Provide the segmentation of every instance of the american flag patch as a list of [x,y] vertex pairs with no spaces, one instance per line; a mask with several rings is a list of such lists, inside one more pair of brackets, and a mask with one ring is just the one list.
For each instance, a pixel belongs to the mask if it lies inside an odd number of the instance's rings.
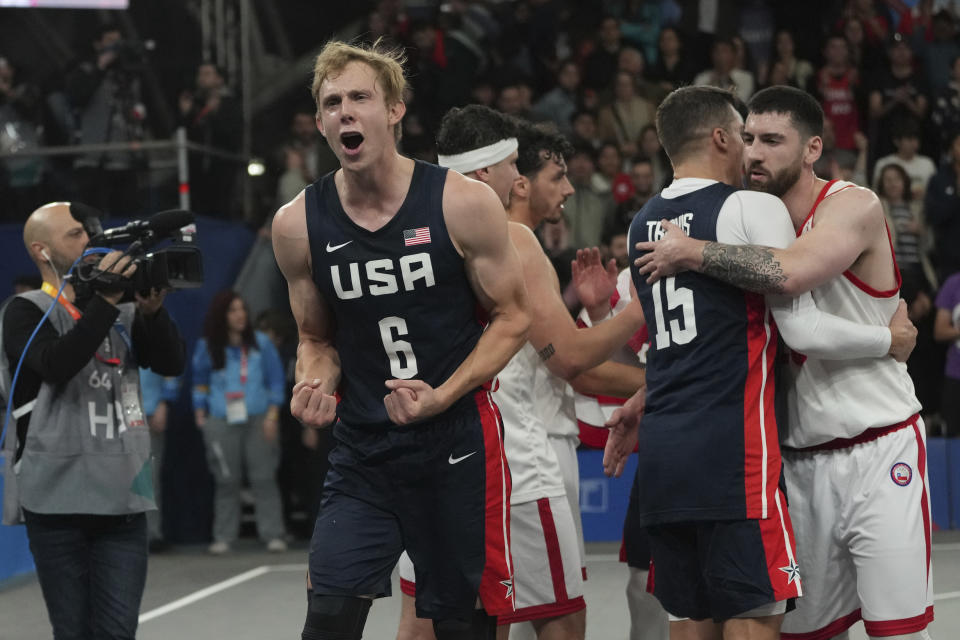
[[415,229],[408,229],[403,231],[404,246],[410,246],[430,243],[431,239],[429,227],[423,227]]

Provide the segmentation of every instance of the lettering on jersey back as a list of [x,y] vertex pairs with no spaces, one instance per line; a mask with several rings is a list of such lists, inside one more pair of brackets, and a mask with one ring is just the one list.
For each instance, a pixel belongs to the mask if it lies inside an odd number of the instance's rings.
[[[654,242],[660,240],[665,234],[661,223],[658,219],[657,221],[647,221],[648,237],[648,241]],[[669,221],[681,228],[685,235],[689,236],[692,219],[694,214],[691,212],[687,212]]]
[[422,280],[424,288],[435,287],[435,277],[429,252],[416,253],[399,257],[399,282],[394,261],[391,257],[372,260],[363,263],[351,262],[346,267],[346,286],[341,275],[340,265],[330,265],[332,283],[339,299],[348,300],[363,297],[365,287],[368,294],[374,296],[388,295],[398,293],[401,280],[405,292],[413,291],[417,282]]

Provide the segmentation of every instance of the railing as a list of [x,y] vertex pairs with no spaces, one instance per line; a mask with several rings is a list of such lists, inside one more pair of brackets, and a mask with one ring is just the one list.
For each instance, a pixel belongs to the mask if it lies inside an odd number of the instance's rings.
[[[172,140],[150,140],[133,142],[31,147],[25,147],[13,152],[0,152],[0,162],[9,159],[20,159],[30,157],[53,157],[112,152],[124,152],[132,154],[146,152],[159,152],[168,151],[175,152],[175,159],[173,163],[151,160],[150,169],[177,167],[178,208],[190,210],[190,185],[189,152],[195,152],[235,162],[245,167],[251,159],[247,156],[192,142],[187,139],[185,128],[181,127],[176,130]],[[252,203],[250,182],[245,170],[242,171],[243,209],[245,219],[250,220]]]

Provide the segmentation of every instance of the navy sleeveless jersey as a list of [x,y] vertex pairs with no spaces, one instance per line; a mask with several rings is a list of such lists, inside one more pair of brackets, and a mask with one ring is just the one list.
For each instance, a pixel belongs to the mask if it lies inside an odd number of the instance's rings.
[[435,388],[445,381],[473,349],[482,332],[477,302],[465,271],[463,258],[458,254],[448,234],[441,206],[447,169],[416,161],[408,193],[396,215],[383,227],[373,232],[356,225],[343,210],[331,172],[306,189],[306,213],[314,282],[332,309],[336,322],[334,343],[341,361],[341,401],[337,410],[338,417],[350,427],[386,427],[391,425],[382,400],[388,392],[384,381],[396,378],[422,380]]
[[[652,344],[647,356],[647,406],[639,431],[638,497],[643,525],[686,521],[764,518],[776,513],[774,501],[782,472],[774,407],[774,362],[777,346],[776,327],[762,297],[695,272],[682,272],[651,285],[631,266],[633,278],[648,324]],[[635,242],[657,240],[663,218],[681,226],[690,237],[716,242],[719,213],[727,197],[737,189],[717,183],[673,199],[654,197],[637,213],[630,227],[630,262],[642,254],[635,249]]]

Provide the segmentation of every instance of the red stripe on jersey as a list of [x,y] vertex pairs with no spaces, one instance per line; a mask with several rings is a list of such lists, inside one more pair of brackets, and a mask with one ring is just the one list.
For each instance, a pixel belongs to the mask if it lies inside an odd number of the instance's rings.
[[406,595],[413,597],[417,596],[416,595],[416,583],[411,581],[400,578],[400,584],[401,592]]
[[637,330],[627,343],[630,349],[635,353],[640,354],[643,349],[644,345],[650,343],[649,331],[646,324]]
[[849,614],[840,618],[817,630],[809,632],[797,633],[793,633],[781,632],[781,640],[827,640],[842,633],[861,620],[861,610],[857,609]]
[[[898,293],[902,284],[902,277],[896,260],[889,228],[885,223],[893,263],[896,281],[896,287],[890,290],[882,291],[875,289],[860,279],[848,269],[843,274],[849,281],[869,295],[879,298],[887,298],[892,297]],[[832,193],[827,193],[838,180],[831,180],[826,183],[814,203],[810,212],[797,232],[797,237],[800,237],[808,225],[812,226],[812,220],[816,210],[820,204],[826,197],[834,195],[855,185],[846,185]]]
[[515,602],[512,563],[510,552],[510,512],[511,478],[503,448],[502,435],[502,422],[500,413],[489,392],[481,391],[473,395],[480,416],[484,439],[486,480],[485,485],[485,563],[478,594],[484,608],[489,615],[497,616],[513,613],[516,607]]
[[925,629],[934,618],[933,605],[927,607],[924,613],[918,615],[907,619],[888,621],[874,621],[864,620],[864,626],[868,635],[872,637],[884,637],[916,633]]
[[[926,484],[926,473],[927,457],[925,443],[923,436],[916,421],[913,423],[918,449],[918,461],[917,465],[918,469],[919,477],[923,487],[921,499],[922,501],[921,510],[923,519],[926,548],[926,561],[928,581],[930,572],[931,560],[931,519],[929,509],[929,503]],[[905,631],[904,633],[909,633],[912,631]]]
[[743,435],[744,439],[744,490],[747,519],[759,519],[768,517],[771,499],[778,485],[781,466],[777,427],[774,409],[774,386],[773,364],[776,353],[777,333],[762,295],[745,293],[747,323],[747,360],[748,369],[744,391]]
[[546,547],[556,603],[562,603],[568,600],[568,596],[566,588],[564,570],[560,546],[549,498],[542,498],[537,501],[538,509]]
[[813,217],[817,208],[826,197],[831,196],[855,185],[851,184],[846,185],[834,192],[827,194],[830,189],[838,180],[834,179],[827,182],[819,194],[807,216],[796,232],[799,238],[808,226],[812,227]]
[[911,418],[896,424],[884,427],[877,427],[868,429],[853,438],[838,438],[819,444],[808,447],[797,448],[789,447],[788,450],[794,452],[803,452],[824,451],[842,449],[869,442],[906,428],[916,424],[919,419],[919,414],[914,414]]
[[587,448],[594,449],[604,449],[609,435],[609,430],[605,428],[592,425],[578,419],[579,435],[581,445]]
[[829,180],[824,186],[815,201],[810,211],[796,232],[798,238],[801,236],[804,230],[811,221],[817,208],[824,198],[826,197],[829,190],[838,180]]
[[802,596],[800,568],[797,564],[792,524],[788,511],[780,498],[779,491],[776,491],[771,505],[771,517],[758,520],[766,559],[768,573],[775,601],[781,601]]
[[880,291],[875,289],[861,280],[849,270],[845,271],[843,275],[852,283],[869,295],[879,298],[888,298],[892,297],[898,293],[902,284],[902,277],[896,259],[889,227],[884,220],[886,230],[895,274],[896,284],[895,288],[884,291]]

